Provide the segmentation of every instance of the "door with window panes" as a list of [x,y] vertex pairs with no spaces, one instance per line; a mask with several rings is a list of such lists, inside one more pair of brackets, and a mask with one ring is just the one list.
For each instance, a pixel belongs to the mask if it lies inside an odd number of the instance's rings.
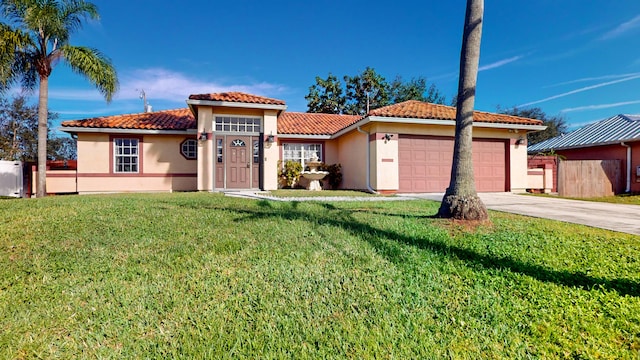
[[260,176],[261,158],[260,143],[261,118],[215,116],[215,135],[216,153],[214,169],[215,189],[258,189],[260,185]]

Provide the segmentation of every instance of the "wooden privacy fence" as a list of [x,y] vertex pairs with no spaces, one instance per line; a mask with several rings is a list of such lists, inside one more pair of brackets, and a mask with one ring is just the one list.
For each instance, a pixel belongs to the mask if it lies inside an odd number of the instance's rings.
[[558,163],[558,192],[560,196],[582,198],[611,196],[623,191],[621,160],[565,160]]

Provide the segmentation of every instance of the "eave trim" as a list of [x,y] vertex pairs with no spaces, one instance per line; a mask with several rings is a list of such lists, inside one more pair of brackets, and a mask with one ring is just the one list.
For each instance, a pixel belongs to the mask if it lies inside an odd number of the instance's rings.
[[131,129],[109,128],[99,128],[77,127],[68,127],[62,126],[59,130],[69,133],[93,133],[116,134],[131,134],[154,135],[193,135],[197,134],[197,129],[175,130],[155,130]]

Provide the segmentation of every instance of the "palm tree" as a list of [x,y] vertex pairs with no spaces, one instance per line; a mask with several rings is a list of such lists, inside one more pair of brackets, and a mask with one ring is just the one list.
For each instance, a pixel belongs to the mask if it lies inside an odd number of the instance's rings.
[[117,73],[110,60],[97,50],[92,48],[69,45],[70,35],[81,28],[85,19],[99,19],[97,8],[94,4],[81,0],[0,0],[0,10],[8,22],[0,25],[0,87],[6,88],[19,79],[25,89],[34,89],[39,83],[38,118],[38,164],[37,197],[46,196],[47,123],[48,109],[48,80],[54,66],[61,60],[75,72],[87,78],[104,96],[109,103],[118,87]]
[[441,217],[469,220],[486,220],[488,216],[486,208],[478,196],[476,191],[474,178],[472,154],[472,127],[477,75],[479,63],[484,4],[484,0],[467,0],[465,20],[461,53],[459,84],[457,98],[456,125],[453,161],[450,183],[443,198],[438,214]]

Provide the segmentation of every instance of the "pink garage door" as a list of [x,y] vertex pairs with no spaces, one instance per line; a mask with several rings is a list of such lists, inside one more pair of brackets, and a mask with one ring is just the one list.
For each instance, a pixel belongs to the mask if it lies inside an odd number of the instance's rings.
[[[453,151],[454,139],[447,137],[400,135],[399,140],[399,192],[444,192],[449,185]],[[502,192],[507,190],[506,179],[506,158],[505,154],[506,142],[502,140],[480,139],[474,139],[473,144],[474,170],[477,192]]]

